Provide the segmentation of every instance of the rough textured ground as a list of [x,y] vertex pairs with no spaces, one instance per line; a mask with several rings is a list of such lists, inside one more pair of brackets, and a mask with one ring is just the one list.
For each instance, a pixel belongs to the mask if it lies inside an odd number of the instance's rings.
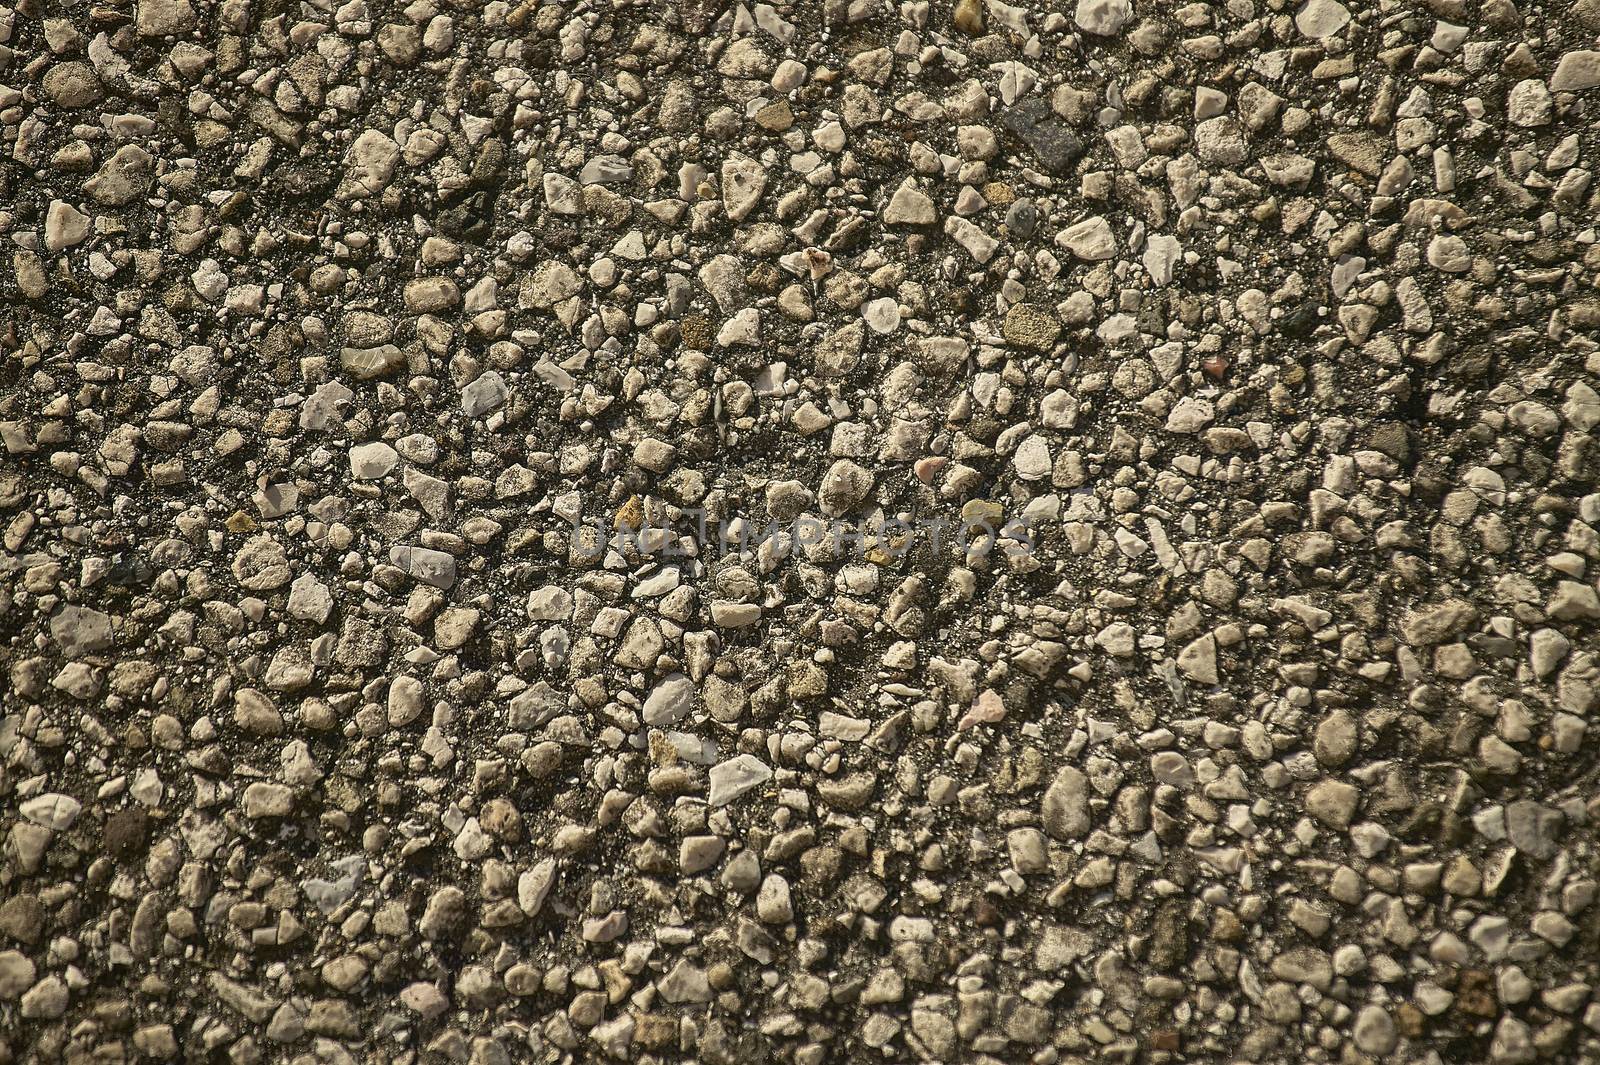
[[[1600,0],[905,2],[466,3],[448,0],[20,0],[0,17],[0,1062],[231,1062],[1251,1062],[1600,1062],[1600,771],[1592,722],[1600,708],[1600,243]],[[963,535],[721,549],[689,507],[726,534],[800,516],[940,522]],[[578,515],[614,529],[658,528],[596,550]]]

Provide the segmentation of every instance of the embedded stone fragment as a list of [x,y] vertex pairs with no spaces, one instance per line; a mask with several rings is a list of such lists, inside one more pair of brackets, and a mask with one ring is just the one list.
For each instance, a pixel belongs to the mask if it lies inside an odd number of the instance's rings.
[[390,375],[406,366],[406,359],[403,351],[394,344],[385,344],[370,348],[343,348],[340,354],[340,364],[355,377],[360,380],[370,380]]
[[1306,37],[1316,39],[1330,37],[1340,33],[1351,21],[1350,11],[1338,0],[1307,0],[1295,15],[1295,27]]
[[1112,36],[1118,34],[1133,16],[1132,4],[1127,0],[1078,0],[1074,12],[1074,21],[1078,27],[1086,32],[1103,36]]
[[724,206],[730,221],[737,222],[747,217],[755,207],[766,187],[767,181],[766,170],[758,161],[735,153],[723,164],[721,174]]
[[719,763],[710,770],[709,777],[710,788],[707,801],[714,807],[726,805],[763,784],[772,777],[772,770],[763,762],[749,754],[743,754]]
[[1088,799],[1088,782],[1086,776],[1075,767],[1067,766],[1058,771],[1043,796],[1041,816],[1046,830],[1052,837],[1059,839],[1076,839],[1086,834],[1090,826]]
[[1060,232],[1056,239],[1057,243],[1080,259],[1088,261],[1100,261],[1112,258],[1116,248],[1114,234],[1107,220],[1103,217],[1095,216],[1073,224]]
[[1548,82],[1548,86],[1552,91],[1580,92],[1600,85],[1600,50],[1578,49],[1563,54]]
[[52,252],[58,252],[78,245],[87,240],[91,231],[92,218],[64,200],[53,200],[49,205],[45,220],[44,239],[46,249]]
[[195,11],[188,0],[136,0],[134,21],[135,29],[141,36],[158,37],[181,34],[193,29],[196,23]]
[[105,612],[89,607],[70,605],[61,608],[50,620],[50,634],[64,657],[73,659],[108,650],[113,646],[114,634],[112,617]]
[[1013,305],[1007,313],[1003,328],[1004,336],[1009,343],[1022,347],[1048,351],[1061,331],[1061,325],[1047,309],[1031,304],[1019,303]]
[[693,705],[694,683],[684,674],[672,674],[666,678],[653,690],[645,701],[642,714],[646,724],[658,727],[674,723],[687,715]]
[[919,189],[913,178],[908,178],[897,187],[884,210],[884,223],[892,225],[932,225],[937,217],[932,200]]
[[[1065,175],[1085,150],[1084,142],[1071,126],[1052,111],[1046,101],[1036,98],[1021,101],[1001,111],[997,117],[998,124],[1021,140],[1029,149],[1033,157],[1048,173]],[[1116,33],[1125,22],[1129,6],[1126,0],[1080,0],[1078,7],[1080,20],[1086,16],[1096,26],[1117,27],[1091,31],[1108,35]]]

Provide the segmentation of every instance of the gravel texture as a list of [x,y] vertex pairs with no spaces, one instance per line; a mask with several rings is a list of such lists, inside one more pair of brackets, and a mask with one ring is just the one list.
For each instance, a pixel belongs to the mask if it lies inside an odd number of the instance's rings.
[[[1600,1061],[1600,746],[1600,241],[1600,0],[1157,0],[467,3],[456,0],[20,0],[0,16],[0,1063],[706,1063],[1591,1063]],[[827,543],[736,535],[801,518],[909,528]]]

